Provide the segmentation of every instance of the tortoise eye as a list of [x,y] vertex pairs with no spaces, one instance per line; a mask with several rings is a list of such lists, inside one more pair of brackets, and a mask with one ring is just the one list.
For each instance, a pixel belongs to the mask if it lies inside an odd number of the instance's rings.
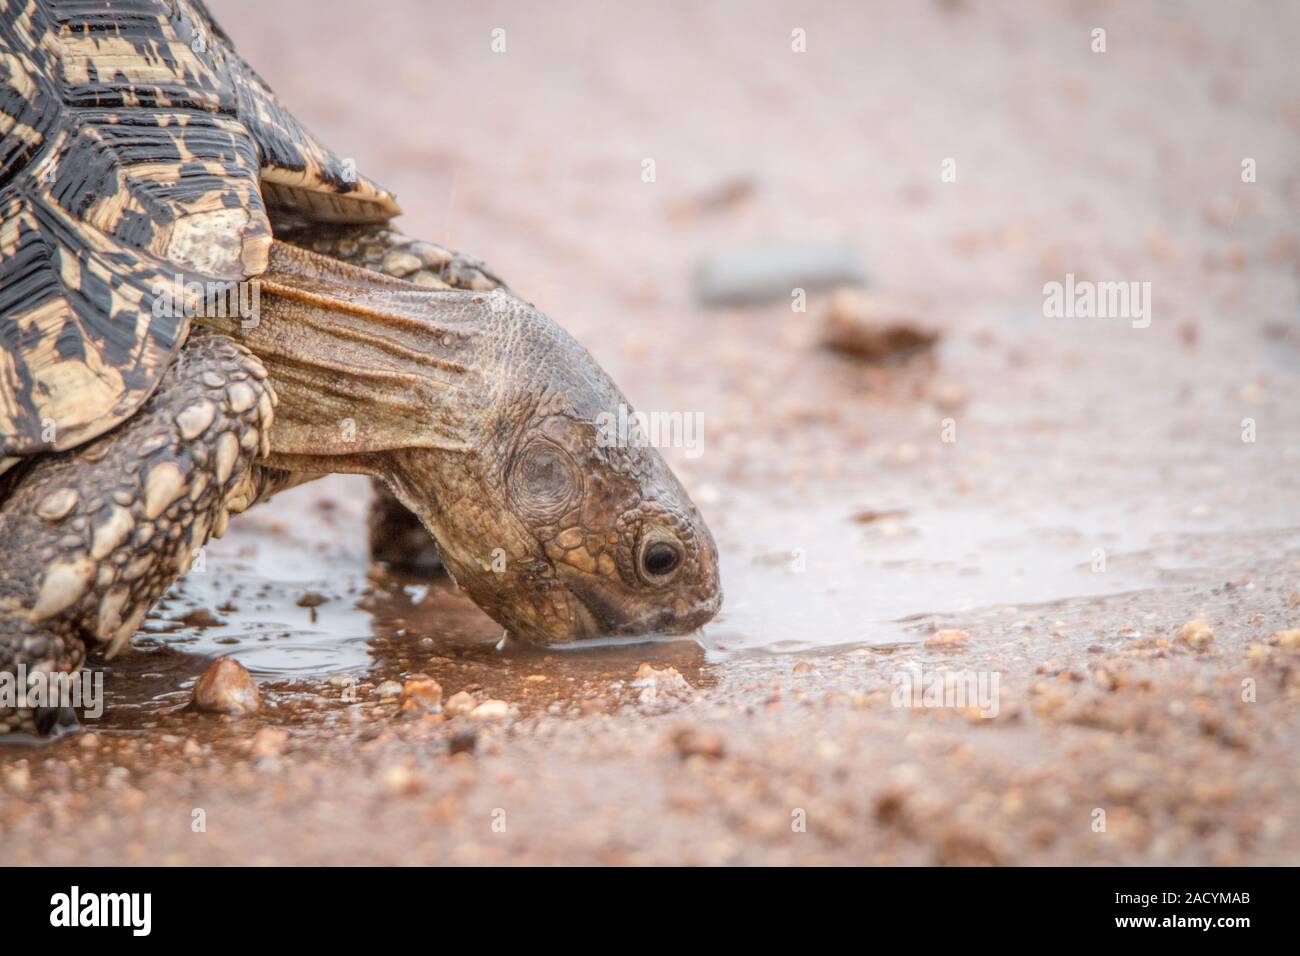
[[656,535],[646,539],[641,548],[639,567],[642,578],[648,583],[657,585],[667,583],[682,564],[683,552],[681,544],[675,539],[665,535]]

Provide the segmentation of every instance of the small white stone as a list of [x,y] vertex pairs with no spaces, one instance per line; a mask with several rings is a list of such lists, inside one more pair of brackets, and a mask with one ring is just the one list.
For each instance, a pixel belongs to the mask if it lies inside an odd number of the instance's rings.
[[506,718],[509,714],[509,705],[507,701],[496,699],[489,699],[476,707],[469,715],[473,720],[497,720]]
[[200,678],[194,687],[193,702],[198,709],[210,712],[234,714],[252,713],[260,708],[260,698],[256,685],[248,671],[232,658],[221,658],[214,662]]

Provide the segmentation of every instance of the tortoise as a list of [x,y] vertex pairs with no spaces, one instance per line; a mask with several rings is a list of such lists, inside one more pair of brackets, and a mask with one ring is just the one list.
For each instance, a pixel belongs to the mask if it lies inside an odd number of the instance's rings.
[[[399,513],[384,517],[388,527],[421,527],[459,587],[510,633],[545,645],[603,636],[690,632],[714,616],[721,602],[716,546],[696,507],[657,451],[640,441],[609,442],[597,422],[628,402],[583,347],[475,259],[400,234],[390,223],[400,210],[392,195],[308,134],[242,58],[199,0],[123,0],[93,4],[0,0],[0,520],[0,677],[76,672],[91,649],[112,656],[126,646],[149,610],[234,515],[281,490],[329,473],[367,474],[384,485]],[[29,707],[21,700],[0,710],[0,735],[46,737],[75,727],[75,714],[58,702]]]

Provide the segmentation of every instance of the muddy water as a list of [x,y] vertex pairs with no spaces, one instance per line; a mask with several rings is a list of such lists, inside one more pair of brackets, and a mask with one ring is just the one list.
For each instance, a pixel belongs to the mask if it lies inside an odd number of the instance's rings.
[[269,702],[271,720],[309,719],[313,708],[339,709],[383,681],[425,675],[438,679],[448,697],[460,690],[511,700],[525,713],[548,708],[565,710],[624,681],[643,662],[679,670],[693,686],[708,687],[707,656],[700,640],[664,637],[646,642],[603,641],[572,651],[549,651],[511,639],[444,577],[429,579],[394,573],[369,561],[366,546],[365,512],[370,493],[367,479],[337,475],[280,496],[272,503],[243,516],[225,537],[206,546],[202,562],[161,602],[133,643],[136,652],[105,664],[110,711],[103,729],[134,731],[180,726],[197,717],[186,709],[193,683],[214,656],[232,656],[256,676]]

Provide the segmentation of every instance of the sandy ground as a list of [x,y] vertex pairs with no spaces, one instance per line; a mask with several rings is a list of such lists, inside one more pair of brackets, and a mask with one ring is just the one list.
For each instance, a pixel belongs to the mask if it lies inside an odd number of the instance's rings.
[[[404,230],[473,252],[585,343],[640,408],[702,412],[705,453],[665,452],[702,507],[723,551],[727,607],[697,641],[559,654],[495,645],[497,629],[443,583],[399,579],[369,567],[364,549],[364,482],[331,478],[245,516],[212,553],[210,574],[185,583],[137,642],[139,653],[107,668],[111,710],[79,737],[36,751],[0,751],[0,863],[1065,863],[1284,864],[1300,859],[1300,650],[1286,630],[1300,627],[1300,228],[1300,87],[1294,75],[1300,11],[1283,5],[1152,4],[545,4],[422,5],[314,3],[212,2],[240,49],[309,127],[400,196]],[[708,256],[771,241],[834,241],[856,248],[872,285],[944,335],[934,352],[879,366],[855,363],[818,346],[827,300],[710,310],[696,304],[691,275]],[[1043,284],[1078,279],[1151,282],[1151,321],[1044,318]],[[264,713],[235,720],[178,710],[209,656],[233,651],[263,681]],[[404,714],[383,684],[424,676],[507,708],[498,718]],[[899,706],[901,682],[943,673],[998,682],[996,708]],[[226,629],[177,626],[184,610],[226,605]],[[1194,619],[1207,621],[1212,640],[1178,638]],[[296,608],[305,587],[329,597],[319,609]],[[791,52],[794,29],[806,30],[807,53]],[[665,676],[637,682],[642,663]]]

